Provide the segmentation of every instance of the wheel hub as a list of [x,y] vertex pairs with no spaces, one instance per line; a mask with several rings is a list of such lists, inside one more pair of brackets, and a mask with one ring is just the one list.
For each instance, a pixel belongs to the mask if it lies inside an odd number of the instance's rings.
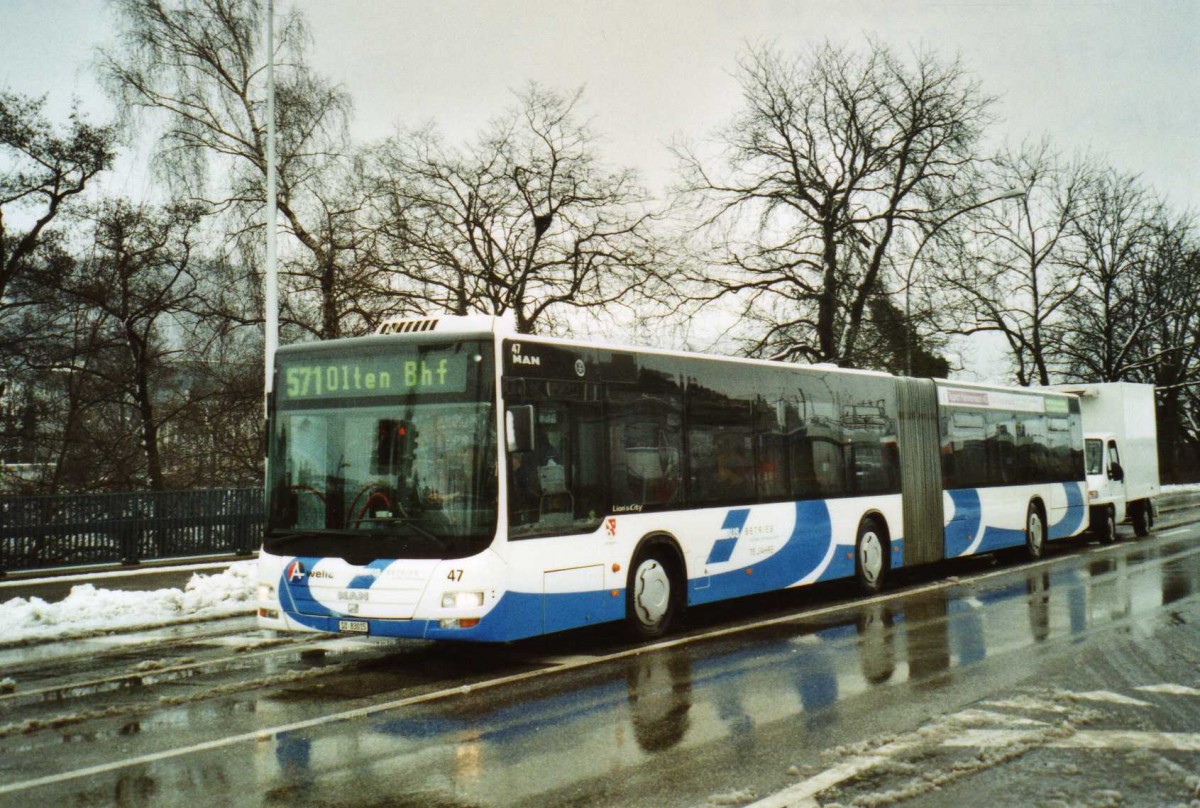
[[1034,549],[1040,549],[1043,542],[1043,534],[1040,514],[1036,512],[1030,513],[1028,528],[1031,544]]
[[864,533],[861,539],[859,549],[859,564],[863,578],[867,583],[872,584],[877,580],[882,570],[883,562],[883,550],[881,541],[875,531]]
[[634,606],[639,619],[643,624],[651,626],[659,622],[667,612],[670,600],[670,580],[665,570],[658,561],[650,559],[640,565],[635,575],[635,589]]

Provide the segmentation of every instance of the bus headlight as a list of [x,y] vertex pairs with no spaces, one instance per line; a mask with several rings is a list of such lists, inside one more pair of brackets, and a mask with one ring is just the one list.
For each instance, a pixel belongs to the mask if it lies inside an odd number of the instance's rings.
[[275,587],[268,584],[260,584],[257,591],[258,601],[257,615],[260,617],[275,620],[279,619],[279,611],[273,607],[275,604]]
[[482,607],[484,604],[484,592],[448,592],[443,594],[441,604],[443,608],[459,608]]

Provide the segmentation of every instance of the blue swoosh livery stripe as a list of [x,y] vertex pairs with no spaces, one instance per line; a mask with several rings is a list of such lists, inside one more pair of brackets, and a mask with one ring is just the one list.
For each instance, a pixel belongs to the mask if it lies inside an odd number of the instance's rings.
[[[831,518],[826,502],[819,499],[795,503],[796,514],[794,529],[788,540],[776,553],[748,567],[721,573],[689,582],[689,604],[697,604],[784,588],[801,580],[816,570],[828,553],[832,538]],[[826,574],[834,574],[834,570],[827,570]]]
[[968,548],[980,529],[982,518],[980,498],[978,489],[960,489],[947,491],[954,505],[954,515],[945,528],[945,557],[950,558],[962,555]]
[[1067,508],[1061,520],[1050,527],[1047,534],[1049,539],[1063,538],[1077,534],[1086,523],[1088,512],[1086,501],[1083,491],[1085,483],[1063,483],[1067,498]]
[[376,559],[364,568],[374,571],[370,574],[360,574],[350,581],[346,588],[350,589],[368,589],[378,581],[380,572],[395,561],[392,559]]

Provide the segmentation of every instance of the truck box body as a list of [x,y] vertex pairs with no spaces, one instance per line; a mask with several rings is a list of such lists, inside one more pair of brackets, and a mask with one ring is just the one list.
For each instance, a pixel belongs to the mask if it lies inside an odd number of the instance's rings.
[[1102,435],[1114,437],[1120,449],[1121,464],[1124,470],[1126,499],[1130,501],[1154,498],[1159,494],[1160,487],[1154,391],[1153,385],[1122,382],[1096,384],[1063,385],[1059,388],[1080,395],[1082,421],[1085,436]]

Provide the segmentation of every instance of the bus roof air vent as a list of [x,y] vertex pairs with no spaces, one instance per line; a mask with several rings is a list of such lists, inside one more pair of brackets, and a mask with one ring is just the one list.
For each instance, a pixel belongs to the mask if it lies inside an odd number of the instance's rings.
[[378,327],[376,335],[422,334],[436,331],[440,334],[487,334],[515,332],[515,322],[510,315],[445,315],[413,318],[394,318],[383,321]]
[[435,330],[439,322],[438,318],[420,318],[418,319],[389,319],[380,324],[376,333],[380,335],[428,332]]

